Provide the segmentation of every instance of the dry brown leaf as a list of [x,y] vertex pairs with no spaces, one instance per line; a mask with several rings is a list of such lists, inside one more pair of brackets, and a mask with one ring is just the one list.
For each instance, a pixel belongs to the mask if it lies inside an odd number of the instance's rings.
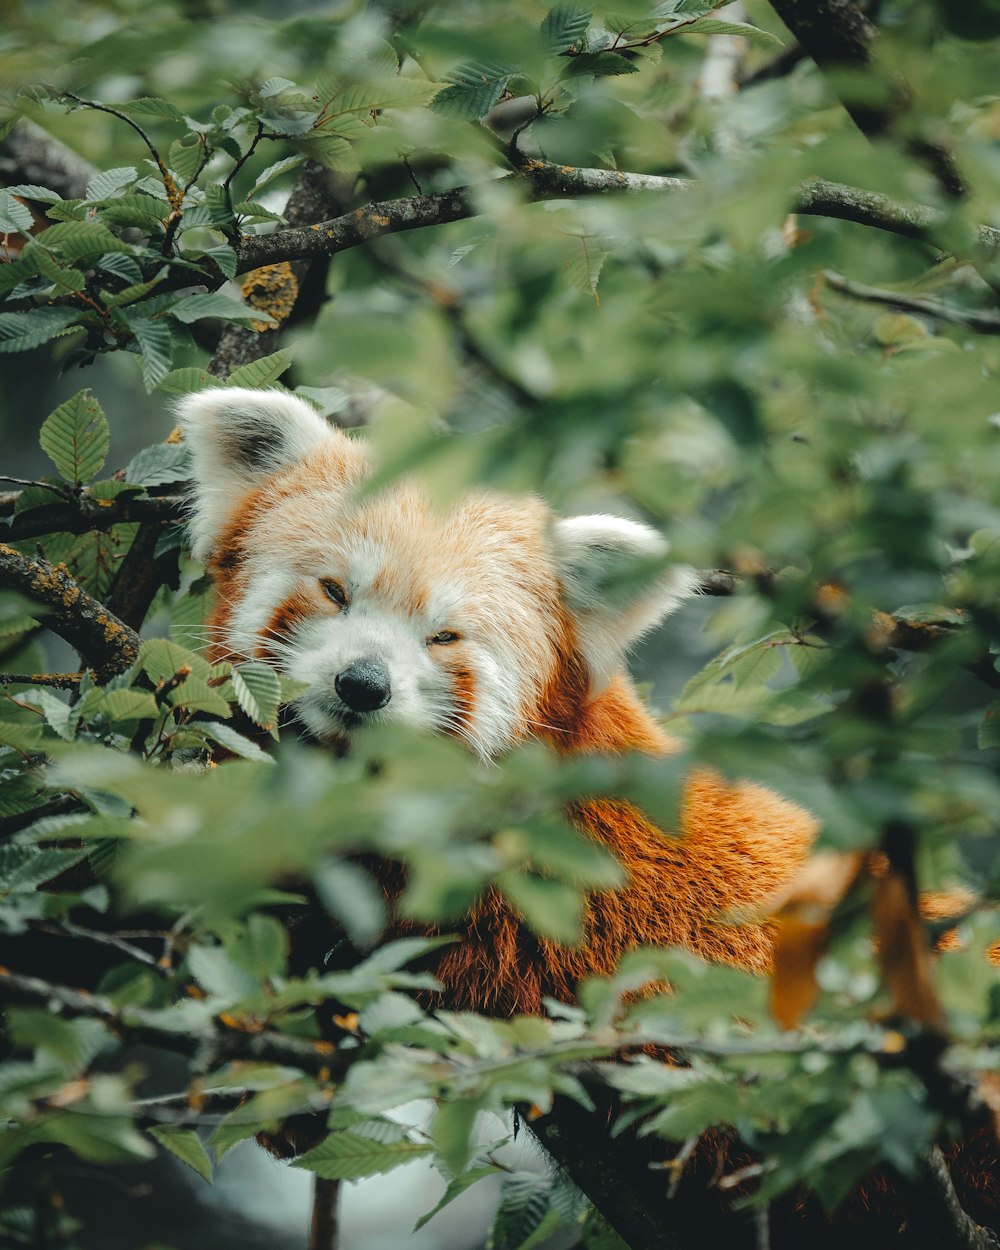
[[826,950],[829,939],[828,924],[802,921],[793,917],[786,917],[780,920],[775,942],[770,999],[771,1014],[782,1029],[794,1029],[815,1003],[820,992],[816,977],[816,965]]
[[875,894],[873,909],[878,959],[885,983],[891,995],[894,1012],[932,1028],[940,1027],[942,1020],[942,1010],[932,983],[930,949],[917,907],[913,903],[906,883],[900,874],[891,872],[886,876],[875,879]]

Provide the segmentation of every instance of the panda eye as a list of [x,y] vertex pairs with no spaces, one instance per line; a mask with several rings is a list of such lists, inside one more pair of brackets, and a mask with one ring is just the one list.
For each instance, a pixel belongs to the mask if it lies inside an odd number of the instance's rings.
[[445,630],[437,633],[427,639],[427,646],[438,645],[446,645],[454,643],[461,640],[461,635],[454,631],[449,630]]
[[333,578],[320,578],[319,581],[320,586],[326,596],[333,602],[342,608],[346,608],[349,602],[346,590],[340,582]]

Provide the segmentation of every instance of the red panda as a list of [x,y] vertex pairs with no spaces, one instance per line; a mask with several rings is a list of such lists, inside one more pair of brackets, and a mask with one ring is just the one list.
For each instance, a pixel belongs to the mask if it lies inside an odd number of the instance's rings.
[[[667,542],[646,525],[611,516],[556,518],[540,499],[472,491],[441,516],[412,482],[398,482],[372,494],[358,493],[372,469],[367,445],[330,427],[304,401],[283,392],[215,388],[182,400],[179,414],[193,455],[194,498],[191,531],[195,557],[208,561],[219,594],[211,626],[215,658],[265,658],[307,685],[296,712],[314,735],[341,750],[373,724],[395,721],[456,736],[483,759],[494,759],[526,740],[539,738],[560,754],[641,752],[663,756],[677,749],[640,700],[624,668],[628,645],[674,610],[697,583],[692,570],[663,566]],[[770,923],[719,923],[725,912],[753,913],[798,870],[816,834],[814,816],[756,784],[727,782],[703,769],[686,780],[676,837],[665,835],[627,802],[595,799],[577,804],[573,819],[584,832],[610,849],[627,873],[627,885],[588,897],[582,942],[574,948],[535,938],[506,900],[490,890],[467,919],[461,941],[442,956],[437,970],[448,1006],[499,1015],[540,1012],[544,995],[571,1002],[581,978],[610,973],[625,950],[644,945],[673,945],[758,974],[770,967],[773,933]],[[622,567],[645,561],[661,570],[625,600],[609,591]]]

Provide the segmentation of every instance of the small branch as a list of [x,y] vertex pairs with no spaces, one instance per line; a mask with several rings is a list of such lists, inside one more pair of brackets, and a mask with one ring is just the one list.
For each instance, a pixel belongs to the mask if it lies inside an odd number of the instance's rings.
[[987,311],[962,309],[933,298],[913,295],[870,286],[851,280],[831,270],[823,270],[823,278],[828,286],[842,294],[861,301],[877,303],[960,325],[984,334],[1000,334],[1000,314]]
[[340,1073],[348,1066],[353,1056],[343,1057],[328,1043],[307,1041],[272,1030],[250,1033],[220,1025],[181,1032],[163,1023],[159,1012],[131,1006],[116,1007],[108,998],[0,968],[0,986],[11,994],[33,1001],[46,1003],[56,1012],[65,1010],[73,1015],[103,1020],[117,1035],[130,1042],[141,1042],[190,1056],[211,1054],[213,1063],[236,1059],[252,1060],[295,1067],[314,1076],[324,1072]]
[[340,1191],[340,1181],[331,1180],[315,1175],[314,1180],[312,1209],[308,1245],[308,1250],[338,1250],[339,1244],[338,1212]]
[[903,1192],[906,1198],[907,1226],[915,1231],[912,1243],[915,1249],[945,1247],[956,1250],[1000,1250],[1000,1241],[993,1232],[975,1223],[960,1204],[946,1161],[940,1149],[936,1145],[925,1155],[918,1179],[904,1183]]
[[72,673],[34,674],[0,673],[0,686],[7,688],[12,685],[33,685],[75,691],[79,688],[82,674],[78,672]]
[[20,513],[15,512],[19,492],[9,492],[0,499],[0,516],[7,516],[6,525],[0,524],[0,536],[9,541],[18,541],[57,532],[80,534],[97,530],[107,530],[118,524],[130,522],[157,522],[180,521],[184,518],[185,500],[181,495],[158,496],[124,493],[111,500],[96,500],[85,491],[74,499],[44,504]]
[[137,634],[83,590],[62,566],[54,566],[45,559],[27,557],[10,546],[0,543],[0,584],[32,597],[51,610],[45,614],[46,624],[73,646],[94,670],[98,681],[105,681],[129,668],[137,659],[140,639]]
[[162,972],[167,972],[153,955],[123,938],[120,934],[88,929],[66,920],[62,920],[59,925],[36,923],[30,926],[51,935],[76,938],[93,942],[111,947],[134,960]]

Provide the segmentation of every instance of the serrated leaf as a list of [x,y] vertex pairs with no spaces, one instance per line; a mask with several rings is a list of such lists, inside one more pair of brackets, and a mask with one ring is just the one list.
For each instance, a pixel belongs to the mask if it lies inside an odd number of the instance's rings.
[[33,845],[20,843],[0,845],[0,894],[29,893],[80,862],[88,854],[84,848],[67,850],[52,848],[40,849]]
[[202,163],[205,153],[205,146],[198,135],[191,133],[170,144],[166,163],[183,187],[190,182]]
[[101,255],[95,267],[100,270],[112,273],[133,285],[139,283],[143,280],[143,272],[134,256],[126,253],[113,252]]
[[47,342],[77,321],[81,314],[77,309],[40,307],[30,311],[11,313],[0,313],[0,353],[30,350]]
[[199,254],[198,258],[199,262],[204,259],[213,261],[226,278],[232,279],[236,274],[238,259],[236,251],[227,244],[220,244]]
[[102,220],[119,227],[135,227],[147,231],[162,227],[170,211],[169,205],[153,196],[138,194],[124,195],[98,210]]
[[120,315],[124,316],[140,350],[141,370],[144,385],[147,393],[152,392],[169,373],[173,355],[173,339],[169,327],[165,321],[137,315],[128,315],[129,310],[120,310]]
[[438,92],[430,102],[430,108],[441,114],[467,120],[475,120],[484,116],[496,103],[517,71],[505,64],[497,62],[474,61],[461,64],[448,74],[445,79],[450,85]]
[[46,722],[60,738],[72,741],[75,737],[75,730],[79,715],[75,708],[52,691],[41,688],[32,691],[30,695],[22,696],[26,700],[42,708]]
[[304,157],[299,154],[280,160],[269,166],[258,176],[252,188],[246,196],[247,200],[252,200],[266,187],[278,178],[292,169],[296,168],[303,163]]
[[248,663],[234,669],[231,678],[237,701],[244,713],[256,724],[269,731],[276,723],[281,693],[280,683],[277,674],[267,665],[260,663]]
[[332,1133],[319,1145],[293,1161],[292,1166],[308,1170],[325,1179],[355,1180],[386,1173],[401,1165],[432,1152],[429,1145],[404,1140],[382,1143],[349,1131]]
[[442,1197],[434,1207],[421,1216],[414,1226],[414,1231],[418,1231],[443,1209],[456,1199],[474,1184],[488,1176],[502,1175],[502,1170],[498,1165],[485,1164],[470,1169],[453,1178],[449,1183]]
[[228,703],[220,692],[207,684],[204,678],[192,674],[169,696],[171,705],[177,707],[184,707],[191,711],[204,712],[224,718],[230,717],[232,713]]
[[[125,471],[125,479],[129,484],[148,487],[186,481],[191,475],[190,448],[185,443],[158,443],[142,449],[135,455]],[[161,382],[161,390],[166,389]]]
[[211,386],[221,386],[220,380],[201,368],[187,367],[170,371],[158,384],[157,389],[164,394],[173,395],[183,395],[199,391]]
[[34,224],[34,218],[30,209],[7,190],[0,189],[0,233],[7,234],[16,234],[20,232],[29,232]]
[[256,321],[274,322],[270,315],[258,309],[252,309],[234,298],[218,293],[206,293],[187,297],[172,305],[166,312],[185,325],[206,317],[218,317],[240,324],[249,324]]
[[90,201],[99,201],[112,198],[126,186],[138,179],[138,172],[134,166],[128,167],[117,167],[94,175],[88,183],[85,193],[85,200]]
[[119,239],[102,223],[91,221],[69,221],[50,226],[39,241],[51,251],[55,252],[65,260],[72,261],[103,254],[117,252],[131,253],[131,248]]
[[199,722],[196,729],[206,738],[217,743],[239,757],[263,763],[274,764],[274,759],[257,744],[249,739],[229,725],[216,722]]
[[193,675],[207,681],[211,675],[211,670],[207,661],[199,655],[163,638],[155,638],[144,641],[141,647],[138,662],[140,667],[155,684],[169,680],[176,673],[186,667],[190,668]]
[[204,1146],[196,1133],[192,1130],[174,1126],[165,1125],[153,1127],[147,1130],[154,1139],[179,1160],[193,1170],[207,1182],[212,1183],[213,1171],[212,1162]]
[[742,36],[755,43],[767,46],[783,46],[782,41],[770,32],[748,23],[727,21],[722,19],[704,17],[678,28],[677,34],[704,34],[708,35],[723,34]]
[[432,1122],[430,1131],[437,1155],[447,1174],[458,1174],[467,1166],[473,1146],[472,1135],[476,1118],[483,1105],[473,1098],[441,1102]]
[[131,117],[153,117],[181,122],[185,120],[184,115],[177,106],[163,99],[152,97],[142,97],[116,106],[120,111]]
[[81,390],[51,413],[42,426],[39,438],[41,446],[66,481],[76,484],[88,482],[99,473],[106,459],[110,436],[107,420],[101,407],[88,390]]
[[160,712],[153,695],[147,691],[132,689],[104,690],[103,697],[93,710],[103,714],[112,722],[152,718],[156,717]]
[[17,184],[6,188],[7,192],[12,195],[43,203],[49,203],[53,204],[61,202],[63,198],[60,194],[37,184]]
[[587,32],[592,16],[592,11],[581,7],[569,5],[557,5],[548,12],[542,21],[540,30],[547,52],[551,55],[566,51],[575,46],[582,48],[585,44]]
[[228,386],[256,389],[272,386],[290,366],[292,362],[291,352],[285,348],[233,369],[227,380]]

